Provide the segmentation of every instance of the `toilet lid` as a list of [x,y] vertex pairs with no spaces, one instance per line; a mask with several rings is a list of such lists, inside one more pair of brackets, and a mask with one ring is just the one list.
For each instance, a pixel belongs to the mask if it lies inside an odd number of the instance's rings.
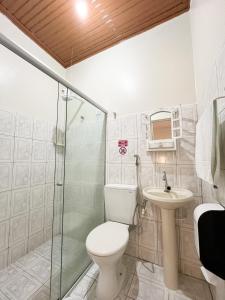
[[115,254],[117,252],[127,244],[129,238],[128,225],[123,224],[115,222],[107,222],[98,226],[90,232],[87,238],[86,243],[86,247],[88,251],[89,252],[97,256],[107,256]]

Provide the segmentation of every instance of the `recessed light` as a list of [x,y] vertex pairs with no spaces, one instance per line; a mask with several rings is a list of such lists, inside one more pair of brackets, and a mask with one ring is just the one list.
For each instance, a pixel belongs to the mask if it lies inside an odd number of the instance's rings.
[[83,19],[87,18],[88,12],[88,6],[86,1],[84,0],[77,0],[75,3],[75,8],[78,15],[81,19]]

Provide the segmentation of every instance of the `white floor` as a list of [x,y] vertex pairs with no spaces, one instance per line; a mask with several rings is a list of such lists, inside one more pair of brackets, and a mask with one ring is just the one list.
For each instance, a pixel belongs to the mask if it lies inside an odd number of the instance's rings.
[[[0,300],[49,300],[50,296],[50,286],[51,264],[52,240],[48,240],[34,250],[30,252],[24,256],[18,259],[15,263],[11,264],[6,268],[0,271]],[[61,239],[59,235],[54,238],[54,246],[53,257],[55,262],[53,275],[60,272],[60,247]]]
[[[163,268],[145,262],[145,266],[139,261],[129,256],[125,255],[123,258],[123,262],[126,267],[126,277],[121,291],[116,300],[192,300],[212,300],[209,288],[206,282],[184,275],[180,275],[180,284],[178,292],[170,291],[164,286],[163,279]],[[0,271],[0,300],[49,300],[49,290],[51,262],[51,240],[47,242],[18,260],[7,268]],[[98,269],[96,265],[93,265],[71,293],[75,300],[96,300],[95,291],[98,274]]]
[[[165,286],[163,280],[163,268],[149,263],[145,263],[145,266],[139,261],[129,256],[125,255],[123,258],[123,263],[125,264],[127,271],[126,278],[122,290],[116,300],[134,300],[132,299],[141,300],[212,300],[211,294],[207,282],[187,276],[181,274],[179,278],[179,290],[175,291],[168,290]],[[69,295],[74,297],[74,300],[95,300],[95,291],[98,273],[98,269],[96,265],[93,265],[87,274],[79,283]]]
[[16,262],[10,265],[6,268],[0,271],[0,300],[49,300],[49,285],[51,265],[51,240],[49,240],[33,251],[30,252],[26,255],[17,260]]

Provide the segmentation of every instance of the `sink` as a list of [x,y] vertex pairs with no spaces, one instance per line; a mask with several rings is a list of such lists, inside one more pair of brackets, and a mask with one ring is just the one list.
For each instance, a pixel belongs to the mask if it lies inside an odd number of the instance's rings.
[[194,200],[192,192],[186,189],[178,188],[174,188],[169,192],[164,192],[164,188],[157,188],[147,187],[143,189],[143,194],[144,198],[159,207],[161,211],[162,225],[162,232],[163,254],[164,276],[164,281],[167,287],[174,290],[178,289],[178,251],[176,233],[176,223],[175,212],[177,208],[183,207]]
[[169,192],[164,192],[163,188],[155,188],[147,187],[143,189],[143,194],[145,198],[161,208],[168,209],[176,209],[184,206],[193,201],[193,193],[190,191],[186,189],[178,188],[174,188]]

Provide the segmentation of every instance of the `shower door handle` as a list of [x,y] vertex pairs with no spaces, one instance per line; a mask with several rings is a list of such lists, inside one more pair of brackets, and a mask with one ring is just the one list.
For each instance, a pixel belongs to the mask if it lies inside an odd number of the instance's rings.
[[56,185],[61,187],[62,185],[63,187],[63,183],[57,183]]

